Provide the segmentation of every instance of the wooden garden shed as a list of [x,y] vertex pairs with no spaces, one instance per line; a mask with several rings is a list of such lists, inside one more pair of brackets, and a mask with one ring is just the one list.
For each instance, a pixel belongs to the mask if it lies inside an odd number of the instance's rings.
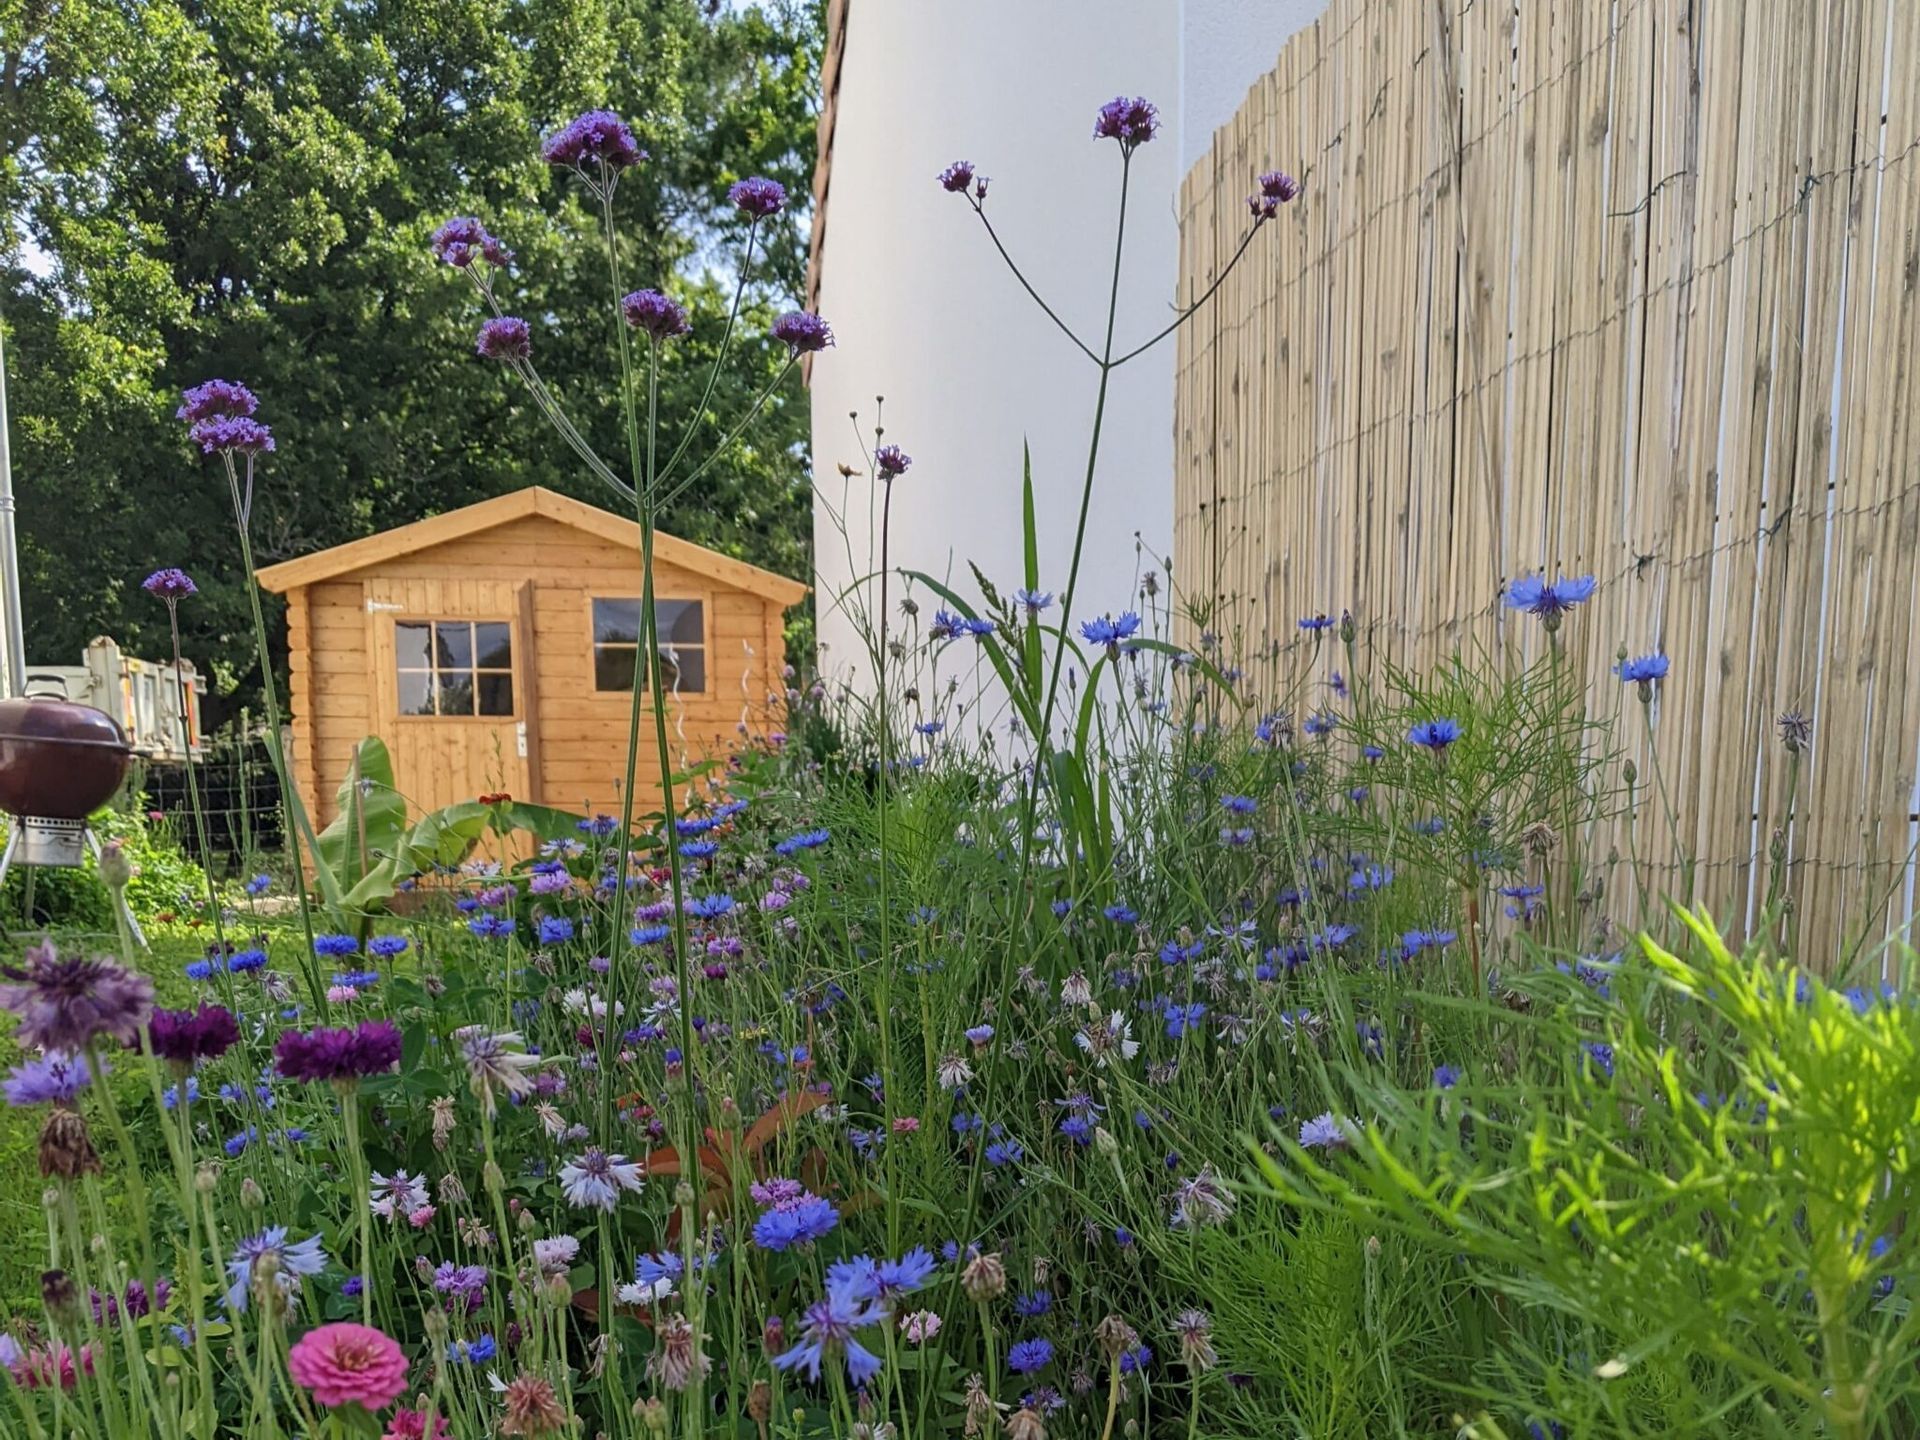
[[[318,825],[337,813],[335,796],[363,736],[378,735],[390,749],[397,786],[415,813],[494,792],[558,807],[617,814],[624,777],[631,685],[646,674],[638,652],[641,580],[636,522],[542,488],[532,487],[263,569],[259,582],[288,600],[294,769],[298,786]],[[784,685],[783,613],[808,592],[803,584],[678,539],[656,534],[654,577],[676,765],[711,755],[767,728]],[[650,725],[644,724],[636,790],[642,811],[658,797],[658,776]]]

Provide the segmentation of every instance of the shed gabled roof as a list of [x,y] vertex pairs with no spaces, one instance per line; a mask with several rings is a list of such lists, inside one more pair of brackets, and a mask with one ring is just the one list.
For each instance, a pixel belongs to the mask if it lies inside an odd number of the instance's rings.
[[[259,570],[256,576],[263,587],[280,594],[525,518],[538,516],[638,549],[640,530],[637,522],[544,488],[533,486]],[[807,585],[657,531],[654,544],[656,559],[704,575],[786,607],[797,603],[808,593]]]

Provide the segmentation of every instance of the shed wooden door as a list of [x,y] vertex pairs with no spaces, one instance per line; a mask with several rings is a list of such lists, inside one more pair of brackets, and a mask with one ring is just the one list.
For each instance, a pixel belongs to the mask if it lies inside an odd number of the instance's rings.
[[393,757],[396,784],[414,815],[500,791],[527,800],[538,710],[533,685],[532,627],[524,623],[524,587],[501,581],[391,577],[365,581],[374,731],[385,740]]

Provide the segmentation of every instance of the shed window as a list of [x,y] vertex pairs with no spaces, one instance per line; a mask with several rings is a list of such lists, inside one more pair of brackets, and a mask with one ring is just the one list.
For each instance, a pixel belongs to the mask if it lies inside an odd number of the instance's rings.
[[401,716],[511,716],[514,712],[511,626],[505,621],[396,621],[395,639],[398,710]]
[[[592,602],[594,685],[597,692],[627,692],[633,688],[637,669],[643,688],[647,679],[646,668],[639,658],[641,607],[639,599],[595,598]],[[700,600],[658,599],[655,604],[664,685],[670,693],[697,694],[706,692],[704,608]]]

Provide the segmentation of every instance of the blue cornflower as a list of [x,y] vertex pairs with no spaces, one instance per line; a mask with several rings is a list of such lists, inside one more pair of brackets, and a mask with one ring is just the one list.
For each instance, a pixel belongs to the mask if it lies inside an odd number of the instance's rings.
[[516,926],[515,922],[511,917],[488,914],[479,914],[469,921],[468,926],[471,933],[480,938],[506,938],[514,934]]
[[238,951],[229,959],[227,967],[231,973],[246,973],[263,968],[267,962],[267,956],[264,950],[256,949]]
[[492,1335],[484,1334],[470,1341],[462,1340],[450,1342],[447,1353],[450,1362],[458,1364],[484,1364],[494,1358],[497,1352],[497,1343]]
[[1033,1374],[1045,1368],[1053,1360],[1053,1348],[1050,1342],[1043,1338],[1033,1338],[1017,1342],[1010,1347],[1007,1356],[1007,1368],[1014,1374]]
[[301,1278],[315,1276],[324,1271],[328,1262],[318,1234],[290,1245],[287,1241],[287,1226],[273,1226],[238,1243],[226,1268],[231,1284],[225,1296],[226,1307],[237,1314],[247,1309],[255,1266],[264,1257],[272,1255],[278,1263],[274,1278],[280,1292],[290,1300],[297,1294]]
[[1228,793],[1219,797],[1219,805],[1230,813],[1242,815],[1254,813],[1257,808],[1257,802],[1253,797]]
[[1170,940],[1163,945],[1159,953],[1159,957],[1165,966],[1174,967],[1198,958],[1205,953],[1205,941],[1195,941],[1183,947],[1177,940]]
[[831,1202],[804,1191],[800,1196],[780,1202],[762,1214],[753,1226],[752,1239],[758,1247],[771,1251],[781,1251],[819,1239],[837,1226],[839,1214]]
[[735,907],[735,901],[731,895],[721,893],[702,897],[689,898],[685,903],[686,914],[701,919],[715,919],[730,913]]
[[1183,1004],[1169,1002],[1164,1010],[1165,1032],[1171,1038],[1180,1038],[1187,1030],[1198,1027],[1208,1008],[1204,1003],[1198,1002]]
[[190,962],[183,967],[186,977],[192,980],[204,982],[209,980],[222,968],[218,960],[210,957]]
[[1377,761],[1384,757],[1385,752],[1382,747],[1371,743],[1363,746],[1361,752],[1363,757],[1370,762]]
[[316,954],[323,957],[340,957],[355,954],[359,949],[359,944],[354,936],[345,934],[320,934],[313,939],[313,949]]
[[1432,1084],[1436,1089],[1447,1090],[1454,1088],[1462,1077],[1462,1072],[1456,1067],[1445,1063],[1435,1067],[1432,1074]]
[[784,857],[826,844],[829,838],[829,832],[825,829],[816,829],[799,833],[775,844],[773,848],[776,853]]
[[931,1253],[923,1247],[915,1247],[897,1259],[883,1260],[872,1266],[872,1281],[877,1298],[889,1303],[901,1296],[919,1291],[931,1280],[937,1263]]
[[572,940],[575,935],[575,926],[573,920],[564,916],[541,916],[537,924],[537,942],[543,946],[562,944]]
[[993,634],[996,628],[995,622],[991,618],[981,617],[962,619],[958,628],[960,632],[979,638]]
[[1614,1074],[1614,1049],[1610,1044],[1599,1042],[1589,1042],[1583,1046],[1583,1063],[1589,1072],[1597,1070],[1604,1078],[1611,1079]]
[[666,925],[639,926],[630,931],[629,938],[636,946],[644,946],[661,943],[671,936],[671,927]]
[[1030,617],[1036,617],[1051,606],[1055,600],[1052,593],[1022,587],[1014,591],[1013,598],[1015,605],[1026,611]]
[[368,970],[335,972],[330,980],[333,985],[350,987],[357,990],[368,988],[379,983],[382,978],[379,972]]
[[265,894],[272,884],[271,876],[264,874],[259,874],[250,878],[245,886],[245,891],[249,896],[256,897]]
[[1353,939],[1358,933],[1357,927],[1349,924],[1336,924],[1326,927],[1309,938],[1308,945],[1313,950],[1337,950]]
[[367,949],[370,954],[382,958],[392,958],[406,951],[410,943],[406,937],[394,935],[380,935],[374,937],[368,942]]
[[719,848],[717,842],[709,840],[682,841],[679,845],[679,853],[684,859],[698,861],[709,859],[716,854]]
[[914,729],[916,733],[925,737],[937,736],[945,727],[944,722],[936,719],[921,722],[915,725]]
[[1074,902],[1069,899],[1057,899],[1052,901],[1050,907],[1055,917],[1064,920],[1072,911]]
[[1299,1130],[1299,1143],[1304,1148],[1316,1148],[1330,1151],[1346,1147],[1351,1141],[1344,1125],[1329,1111],[1301,1123]]
[[1122,1353],[1119,1360],[1119,1368],[1122,1374],[1130,1374],[1142,1372],[1150,1366],[1154,1357],[1150,1347],[1142,1343]]
[[1409,743],[1427,748],[1438,754],[1460,738],[1462,731],[1459,722],[1446,718],[1417,722],[1410,730],[1408,736]]
[[1324,712],[1318,712],[1308,717],[1302,726],[1307,735],[1318,738],[1331,734],[1339,725],[1337,717]]
[[[164,1108],[170,1111],[176,1109],[180,1101],[180,1090],[178,1084],[167,1087],[163,1093],[162,1100]],[[187,1102],[191,1105],[198,1102],[201,1097],[201,1088],[198,1076],[190,1076],[185,1081]]]
[[1335,621],[1329,616],[1322,613],[1300,618],[1298,622],[1299,629],[1316,635],[1333,627]]
[[1347,887],[1350,893],[1357,894],[1370,890],[1382,889],[1394,879],[1394,871],[1389,867],[1373,864],[1359,866],[1350,874]]
[[1432,817],[1427,819],[1417,820],[1410,823],[1410,829],[1415,833],[1427,836],[1436,836],[1445,831],[1446,821],[1440,817]]
[[577,821],[576,828],[579,832],[591,835],[596,838],[608,838],[620,827],[616,817],[606,814],[597,814],[593,817]]
[[1649,702],[1653,694],[1654,686],[1666,678],[1670,667],[1669,658],[1662,654],[1652,654],[1620,661],[1616,667],[1616,672],[1623,683],[1638,684],[1639,698],[1644,702]]
[[1137,923],[1139,916],[1137,911],[1124,904],[1115,904],[1104,908],[1103,913],[1105,918],[1117,924],[1130,925]]
[[984,1152],[984,1157],[989,1164],[995,1168],[1003,1168],[1020,1163],[1024,1158],[1024,1147],[1016,1140],[1003,1139],[989,1143]]
[[851,1284],[829,1285],[825,1297],[806,1307],[801,1338],[794,1346],[774,1359],[775,1366],[783,1370],[803,1370],[814,1382],[820,1379],[822,1363],[835,1352],[842,1353],[851,1382],[857,1386],[867,1384],[882,1369],[882,1361],[854,1338],[857,1330],[888,1321],[888,1312],[870,1299],[862,1299]]
[[1093,1127],[1091,1121],[1081,1115],[1068,1115],[1059,1122],[1059,1132],[1083,1147],[1091,1144]]
[[1543,573],[1519,576],[1509,585],[1505,599],[1506,608],[1525,611],[1556,622],[1559,615],[1590,598],[1596,587],[1594,576],[1561,577],[1548,584]]
[[1016,1296],[1011,1305],[1015,1313],[1024,1318],[1037,1318],[1045,1315],[1052,1309],[1053,1295],[1046,1291],[1035,1291]]
[[1127,611],[1117,616],[1107,615],[1081,624],[1082,637],[1091,644],[1104,645],[1111,651],[1117,651],[1119,644],[1137,634],[1141,623],[1140,618],[1135,612]]

